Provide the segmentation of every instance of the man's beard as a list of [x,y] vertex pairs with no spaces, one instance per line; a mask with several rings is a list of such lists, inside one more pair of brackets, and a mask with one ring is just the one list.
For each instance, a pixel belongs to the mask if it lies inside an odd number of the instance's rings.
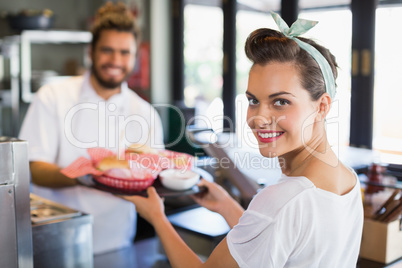
[[125,75],[125,76],[122,80],[118,81],[109,81],[102,78],[99,74],[93,64],[91,67],[91,71],[97,81],[100,85],[106,89],[108,89],[112,90],[117,88],[118,87],[128,78],[129,74],[129,73]]

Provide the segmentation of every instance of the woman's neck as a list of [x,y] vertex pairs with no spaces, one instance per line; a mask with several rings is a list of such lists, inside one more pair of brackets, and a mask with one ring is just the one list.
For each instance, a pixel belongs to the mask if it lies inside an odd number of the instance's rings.
[[306,144],[299,148],[285,154],[279,157],[282,165],[282,173],[288,176],[299,176],[303,175],[307,167],[309,167],[312,162],[320,161],[328,165],[332,166],[336,166],[338,163],[338,159],[335,154],[332,150],[328,142],[325,137],[325,139],[317,139],[313,140],[308,144]]

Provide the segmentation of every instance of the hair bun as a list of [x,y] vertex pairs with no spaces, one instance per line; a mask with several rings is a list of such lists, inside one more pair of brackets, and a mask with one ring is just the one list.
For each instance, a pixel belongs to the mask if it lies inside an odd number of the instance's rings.
[[124,3],[119,1],[120,2],[115,3],[108,1],[107,3],[100,8],[98,10],[95,16],[95,19],[99,19],[102,17],[106,16],[106,15],[111,13],[115,13],[131,17],[132,19],[133,17],[133,15]]

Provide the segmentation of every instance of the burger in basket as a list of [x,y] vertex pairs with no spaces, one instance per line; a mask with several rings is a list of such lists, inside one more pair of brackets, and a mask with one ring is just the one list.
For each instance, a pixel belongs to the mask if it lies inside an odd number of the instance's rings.
[[142,162],[146,159],[153,163],[154,165],[159,166],[162,170],[167,169],[191,169],[194,161],[194,157],[188,154],[169,150],[156,150],[151,148],[146,145],[138,144],[132,144],[126,149],[125,154],[125,158],[132,160],[137,161],[138,158],[143,158]]
[[114,177],[124,178],[128,178],[132,177],[129,161],[127,160],[121,160],[114,156],[110,156],[102,159],[97,165],[97,169],[105,173],[104,174],[104,175],[108,175]]
[[137,144],[133,144],[126,149],[126,158],[129,159],[136,160],[136,158],[141,156],[145,157],[163,170],[159,174],[160,181],[164,187],[172,190],[179,191],[190,189],[199,181],[200,177],[197,173],[191,170],[194,162],[194,157],[188,154],[167,150],[155,150],[145,145]]
[[94,180],[98,182],[107,186],[123,190],[137,191],[141,191],[151,186],[159,173],[161,169],[154,165],[144,165],[139,157],[137,161],[125,159],[119,159],[114,156],[110,156],[104,158],[97,163],[97,169],[103,173],[98,176],[94,175]]
[[146,161],[141,156],[134,159],[118,159],[114,152],[103,148],[89,148],[87,151],[91,159],[80,157],[71,164],[61,170],[64,175],[73,179],[76,178],[87,175],[92,175],[93,179],[97,182],[104,185],[121,190],[134,191],[142,191],[151,186],[161,170],[161,168],[155,165],[145,165]]
[[[90,174],[96,182],[115,189],[133,192],[144,190],[153,184],[161,171],[164,170],[163,176],[159,176],[163,186],[173,190],[183,190],[188,189],[195,185],[199,179],[199,175],[191,171],[192,166],[194,159],[191,155],[167,150],[154,150],[145,145],[134,144],[127,149],[123,157],[119,159],[114,152],[103,148],[91,148],[87,150],[90,158],[80,157],[67,167],[61,170],[61,173],[73,179]],[[168,179],[173,183],[167,183]],[[169,179],[164,178],[169,177]]]

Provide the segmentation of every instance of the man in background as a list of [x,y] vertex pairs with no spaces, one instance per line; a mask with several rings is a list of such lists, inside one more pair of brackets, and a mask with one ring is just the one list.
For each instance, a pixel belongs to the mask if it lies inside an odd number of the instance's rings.
[[93,37],[89,52],[92,63],[91,68],[82,76],[71,78],[62,82],[43,86],[36,94],[23,122],[19,138],[28,141],[30,166],[32,179],[32,192],[67,206],[93,215],[93,252],[97,254],[128,246],[133,242],[136,229],[136,214],[134,205],[108,193],[79,185],[76,179],[71,179],[63,175],[60,170],[69,165],[80,156],[88,157],[87,148],[100,147],[118,152],[122,145],[133,143],[142,144],[159,149],[163,147],[163,135],[162,124],[159,116],[152,106],[129,89],[125,81],[134,67],[136,50],[139,40],[139,32],[132,16],[123,3],[113,4],[109,2],[100,8],[96,15],[92,31]]

